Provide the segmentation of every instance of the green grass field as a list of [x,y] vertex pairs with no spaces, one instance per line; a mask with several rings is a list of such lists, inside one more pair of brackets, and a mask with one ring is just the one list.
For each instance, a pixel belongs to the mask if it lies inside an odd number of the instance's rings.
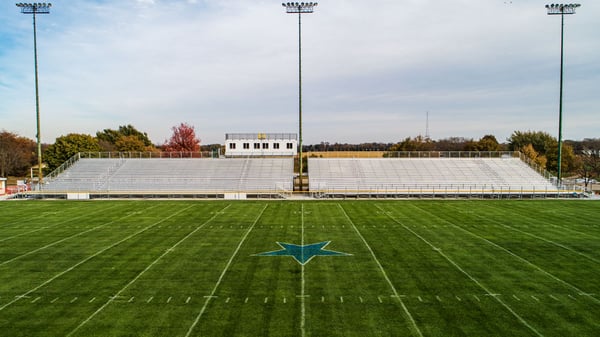
[[[263,201],[241,202],[209,201],[96,201],[92,202],[26,201],[0,203],[0,336],[422,336],[600,336],[600,203],[587,201],[374,201]],[[308,246],[285,255],[261,256],[255,254],[283,250],[277,242]],[[316,255],[302,266],[291,254],[302,260],[307,254]],[[322,250],[307,245],[331,241]],[[342,252],[346,255],[325,255],[329,251]]]

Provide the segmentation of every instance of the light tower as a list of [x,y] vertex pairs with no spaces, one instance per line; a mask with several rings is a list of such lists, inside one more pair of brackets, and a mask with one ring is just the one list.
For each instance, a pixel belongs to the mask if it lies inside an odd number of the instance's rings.
[[290,14],[298,14],[298,24],[299,30],[298,41],[299,61],[298,65],[299,73],[299,96],[298,94],[299,102],[299,177],[300,191],[303,191],[303,165],[302,148],[303,144],[302,129],[302,49],[301,36],[302,38],[301,29],[301,15],[307,13],[314,13],[314,7],[319,4],[315,2],[286,2],[281,5],[286,8],[286,12]]
[[37,46],[36,18],[36,14],[49,14],[52,3],[16,3],[17,7],[21,8],[21,13],[26,14],[32,14],[33,20],[34,50],[35,85],[36,107],[36,117],[37,131],[36,135],[37,143],[38,171],[38,187],[41,191],[43,181],[42,164],[41,138],[40,121],[40,108],[39,99],[38,76]]
[[575,14],[576,8],[580,7],[580,4],[553,4],[545,6],[549,15],[561,15],[561,37],[560,48],[561,52],[560,63],[560,83],[559,106],[559,120],[558,145],[557,187],[558,185],[559,189],[562,185],[561,163],[562,157],[562,120],[563,98],[563,74],[564,36],[564,15]]

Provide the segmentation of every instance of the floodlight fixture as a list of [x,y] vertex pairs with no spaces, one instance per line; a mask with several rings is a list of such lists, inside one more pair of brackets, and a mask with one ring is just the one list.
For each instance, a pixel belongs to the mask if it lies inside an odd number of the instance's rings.
[[16,6],[21,8],[21,12],[24,14],[48,14],[50,13],[50,9],[53,5],[50,3],[17,3]]
[[546,5],[546,7],[548,11],[548,15],[556,15],[571,14],[575,14],[577,8],[581,6],[580,4],[549,4],[551,5]]
[[36,14],[49,14],[52,3],[16,3],[17,7],[21,8],[21,13],[26,14],[32,14],[33,20],[34,53],[35,86],[36,104],[36,118],[37,130],[36,137],[37,141],[38,173],[38,189],[41,190],[43,181],[43,171],[42,173],[43,166],[42,162],[41,139],[40,114],[39,92],[38,77],[37,43],[36,18]]
[[302,32],[302,23],[301,18],[302,14],[314,13],[314,7],[319,4],[315,2],[288,2],[282,4],[288,14],[298,14],[298,51],[299,55],[298,59],[299,89],[298,99],[299,105],[299,145],[298,143],[299,151],[299,187],[301,192],[303,189],[303,151],[302,146],[303,146],[302,123]]
[[580,4],[551,4],[546,6],[549,15],[561,15],[561,28],[560,51],[561,54],[560,59],[560,71],[559,116],[558,144],[557,173],[557,185],[560,189],[562,185],[562,174],[561,170],[562,164],[562,126],[563,104],[563,80],[564,46],[564,15],[576,14],[575,13],[576,8],[580,7]]
[[313,13],[314,9],[314,7],[318,5],[318,3],[314,2],[288,2],[286,3],[282,3],[282,6],[286,8],[286,12],[292,14],[301,13],[299,14],[306,13]]

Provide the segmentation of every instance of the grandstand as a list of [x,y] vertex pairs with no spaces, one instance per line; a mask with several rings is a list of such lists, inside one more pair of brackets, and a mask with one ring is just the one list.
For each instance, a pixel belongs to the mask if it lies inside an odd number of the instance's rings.
[[244,198],[248,195],[253,196],[273,196],[293,190],[293,158],[245,158],[221,159],[201,158],[82,158],[77,160],[68,168],[54,178],[46,181],[43,192],[47,194],[59,194],[122,195],[148,195],[222,197]]
[[[332,197],[473,197],[494,198],[531,197],[559,197],[579,195],[581,191],[570,188],[556,188],[550,175],[535,170],[527,164],[519,153],[433,153],[405,153],[396,158],[319,158],[309,157],[308,193],[302,192],[303,197],[325,198]],[[123,154],[109,156],[81,154],[74,157],[54,174],[47,177],[43,190],[36,193],[44,197],[65,197],[73,199],[82,199],[108,197],[177,197],[242,199],[249,198],[289,198],[294,190],[294,157],[197,158],[193,157],[147,157]]]
[[309,189],[314,196],[321,197],[371,196],[484,196],[516,196],[557,195],[559,191],[554,184],[517,157],[504,156],[491,158],[476,157],[472,158],[323,158],[309,158],[308,165],[310,169]]

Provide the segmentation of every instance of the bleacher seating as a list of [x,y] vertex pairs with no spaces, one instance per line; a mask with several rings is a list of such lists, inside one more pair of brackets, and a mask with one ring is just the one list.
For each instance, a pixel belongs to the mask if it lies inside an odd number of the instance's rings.
[[229,159],[153,158],[151,159],[81,159],[56,178],[48,182],[44,188],[46,192],[74,192],[131,193],[135,194],[150,193],[206,193],[210,194],[229,193],[277,193],[277,191],[291,191],[293,187],[293,158],[239,158]]
[[544,193],[557,190],[554,185],[518,158],[309,158],[308,165],[310,170],[309,179],[310,192],[324,194],[385,194],[452,193],[457,194],[501,192],[516,193],[523,191],[530,193]]

